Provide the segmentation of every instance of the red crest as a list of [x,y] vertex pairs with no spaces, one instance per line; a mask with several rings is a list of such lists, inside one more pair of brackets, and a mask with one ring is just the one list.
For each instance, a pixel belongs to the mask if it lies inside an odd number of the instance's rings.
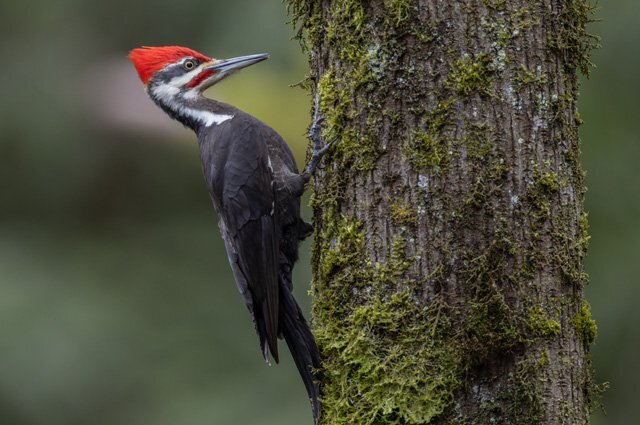
[[163,68],[167,65],[175,62],[185,57],[193,57],[204,62],[211,61],[212,59],[198,52],[188,48],[177,46],[170,46],[154,47],[145,46],[131,50],[128,56],[133,63],[137,71],[142,82],[146,85],[155,73]]

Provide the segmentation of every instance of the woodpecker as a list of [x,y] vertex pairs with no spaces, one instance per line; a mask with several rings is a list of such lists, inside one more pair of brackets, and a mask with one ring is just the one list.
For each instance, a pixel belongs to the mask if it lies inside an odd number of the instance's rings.
[[134,48],[129,55],[150,98],[171,117],[194,131],[197,136],[205,181],[219,219],[219,227],[236,284],[251,315],[265,361],[279,361],[277,338],[284,338],[304,383],[311,403],[315,423],[320,415],[319,388],[320,358],[314,337],[292,293],[292,269],[298,258],[298,246],[312,231],[312,226],[300,217],[300,199],[311,176],[330,144],[322,146],[318,136],[315,119],[311,129],[316,128],[311,158],[304,171],[299,173],[290,148],[277,132],[256,118],[232,106],[204,96],[205,90],[241,69],[267,59],[269,54],[257,54],[222,60],[214,59],[188,48],[176,46]]

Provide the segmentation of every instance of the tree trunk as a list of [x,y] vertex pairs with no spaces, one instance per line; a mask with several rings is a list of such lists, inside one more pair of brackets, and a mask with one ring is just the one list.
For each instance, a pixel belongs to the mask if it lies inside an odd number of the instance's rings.
[[588,53],[595,40],[585,31],[591,9],[585,0],[370,0],[287,0],[311,59],[310,89],[317,94],[324,141],[337,140],[317,174],[312,201],[316,228],[313,259],[313,324],[324,361],[322,424],[587,424],[594,390],[588,351],[597,331],[582,291],[587,279],[582,264],[588,242],[586,215],[583,208],[584,182],[579,162],[578,117],[576,105],[578,71],[588,72]]

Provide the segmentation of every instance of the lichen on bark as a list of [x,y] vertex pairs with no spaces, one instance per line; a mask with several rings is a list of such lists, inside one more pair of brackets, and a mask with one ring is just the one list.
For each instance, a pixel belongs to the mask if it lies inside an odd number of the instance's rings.
[[578,116],[576,109],[577,71],[586,72],[595,38],[586,32],[592,7],[584,0],[489,0],[434,3],[426,0],[287,0],[304,48],[310,53],[312,91],[318,95],[324,140],[338,140],[315,179],[312,202],[316,232],[313,251],[313,325],[324,363],[322,424],[475,424],[586,423],[595,392],[587,353],[597,331],[582,292],[587,280],[583,265],[588,239],[586,215],[583,209],[584,183],[579,161]]

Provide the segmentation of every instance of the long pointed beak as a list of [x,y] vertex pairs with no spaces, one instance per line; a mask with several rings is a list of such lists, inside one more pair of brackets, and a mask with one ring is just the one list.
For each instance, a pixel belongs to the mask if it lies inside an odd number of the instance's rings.
[[232,58],[231,59],[221,60],[204,67],[204,70],[212,70],[220,73],[238,70],[249,66],[267,59],[269,58],[269,54],[265,53],[260,54],[256,54]]

